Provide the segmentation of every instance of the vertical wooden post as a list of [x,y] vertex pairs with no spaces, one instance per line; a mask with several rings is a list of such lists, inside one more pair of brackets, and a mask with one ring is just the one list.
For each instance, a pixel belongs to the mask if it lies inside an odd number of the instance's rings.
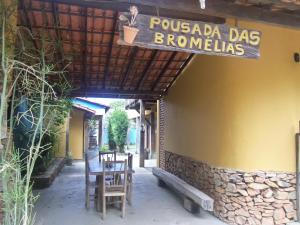
[[[296,133],[295,138],[296,156],[296,206],[297,222],[300,222],[300,177],[299,173],[300,169],[300,157],[299,159],[300,153],[300,131],[297,132],[299,133]],[[299,128],[300,130],[300,120],[299,122]]]
[[98,145],[101,149],[102,143],[102,123],[103,117],[101,114],[98,119]]
[[89,144],[90,140],[89,133],[89,128],[87,120],[89,118],[86,113],[85,115],[84,113],[83,120],[83,155],[84,157],[84,153],[88,151],[89,149]]
[[150,128],[150,156],[152,159],[155,154],[156,150],[155,148],[156,148],[155,144],[156,146],[156,142],[155,139],[156,141],[155,130],[155,116],[153,111],[151,111],[150,118],[150,125],[151,123]]
[[140,167],[144,167],[145,149],[145,108],[143,100],[139,100],[140,106],[140,147],[140,153],[139,151],[140,157]]
[[157,129],[156,136],[156,142],[157,158],[157,167],[160,167],[160,162],[159,164],[160,160],[160,100],[157,100],[157,106],[156,104],[157,112],[156,125]]
[[65,154],[67,155],[64,155],[68,158],[70,155],[70,111],[68,114],[68,118],[66,124],[67,122],[66,127],[66,145]]
[[136,119],[136,155],[139,151],[140,141],[140,119],[138,116]]

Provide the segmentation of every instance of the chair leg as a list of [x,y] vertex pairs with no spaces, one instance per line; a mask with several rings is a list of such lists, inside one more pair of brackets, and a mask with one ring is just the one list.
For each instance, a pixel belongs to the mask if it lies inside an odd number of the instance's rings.
[[128,182],[127,191],[126,198],[128,202],[129,205],[133,204],[132,203],[132,177],[129,177]]
[[126,217],[125,216],[125,212],[126,202],[126,197],[125,196],[121,197],[122,199],[122,218]]
[[102,218],[104,221],[106,214],[106,198],[107,197],[103,196],[102,203]]
[[102,207],[101,203],[102,199],[102,194],[100,189],[98,186],[97,192],[97,196],[96,205],[97,211],[101,211],[101,207]]
[[101,203],[102,199],[102,179],[98,176],[97,175],[96,182],[98,184],[97,191],[97,200],[95,206],[96,204],[97,211],[101,211],[101,207],[102,207]]
[[127,187],[127,189],[126,200],[127,200],[129,205],[131,205],[132,201],[131,200],[132,194],[131,196],[132,192],[132,188],[130,183]]
[[90,207],[90,198],[89,191],[89,187],[86,183],[86,194],[85,192],[86,196],[86,199],[85,197],[86,203],[85,201],[85,206],[88,210]]

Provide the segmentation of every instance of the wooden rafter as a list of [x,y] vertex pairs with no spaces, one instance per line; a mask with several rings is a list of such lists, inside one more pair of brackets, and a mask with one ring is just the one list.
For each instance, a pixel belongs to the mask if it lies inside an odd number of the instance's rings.
[[134,46],[129,57],[129,62],[126,69],[120,84],[122,90],[124,89],[124,85],[131,71],[135,61],[134,59],[138,51],[138,47]]
[[[98,57],[98,63],[97,67],[98,65],[97,78],[97,85],[101,84],[100,83],[100,76],[101,78],[100,69],[101,57]],[[106,45],[103,44],[103,35],[102,33],[100,42],[99,45],[100,43],[103,47],[105,46],[106,48]],[[103,21],[105,25],[106,19],[106,13],[104,10],[104,16]],[[102,27],[102,32],[104,32],[105,26]],[[99,50],[99,55],[101,55],[101,47]],[[105,83],[104,76],[102,82]],[[103,87],[103,84],[102,85]]]
[[178,77],[186,67],[193,58],[195,54],[190,54],[181,66],[179,70],[178,70],[176,74],[173,78],[172,80],[168,85],[166,89],[165,94],[166,95],[171,87]]
[[106,64],[104,72],[104,79],[103,84],[103,88],[104,90],[106,86],[106,82],[108,74],[110,61],[112,53],[113,46],[114,42],[113,44],[116,28],[118,12],[116,11],[115,13],[114,11],[113,24],[111,36],[111,39],[110,39],[108,51],[109,53],[107,55],[106,61],[105,65]]
[[[72,18],[70,14],[69,13],[68,20],[68,25],[69,29],[72,29]],[[71,43],[70,43],[73,49],[74,44],[73,46],[73,39],[74,41],[73,34],[72,30],[71,30],[67,32],[71,34],[70,37],[71,42],[70,40]],[[71,5],[69,5],[68,10],[68,12],[71,12]],[[72,48],[71,52],[72,50],[72,53],[74,53]]]
[[[82,79],[83,84],[85,88],[84,89],[88,88],[87,87],[86,74],[87,76],[87,55],[88,47],[87,45],[88,33],[86,32],[84,34],[83,46],[82,53],[83,51],[82,58],[82,64],[83,64],[81,77]],[[83,15],[83,23],[85,27],[85,30],[87,31],[88,21],[88,17],[87,13],[88,9],[86,6],[83,10],[84,10]]]
[[[33,35],[33,29],[28,15],[28,11],[26,6],[25,6],[23,1],[20,1],[21,7],[23,8],[23,12],[25,13],[23,13],[25,17],[25,24]],[[35,37],[33,39],[33,44],[36,50],[37,48],[38,50],[38,45],[37,45]],[[30,3],[31,5],[31,0]]]
[[155,90],[156,87],[160,81],[164,74],[168,68],[170,64],[171,64],[177,53],[178,52],[172,52],[172,53],[169,59],[159,74],[156,79],[151,89],[152,91]]
[[[88,38],[86,41],[86,48],[89,49],[87,48],[92,47],[90,48],[91,50],[91,54],[89,55],[93,55],[94,51],[93,45],[91,47],[88,43]],[[93,28],[95,24],[94,11],[94,10],[92,10],[92,18],[91,16],[92,22],[92,26]],[[93,58],[92,60],[92,57],[90,57],[90,62],[88,63],[86,59],[86,67],[92,65],[93,65],[92,62]],[[91,83],[92,77],[92,73],[89,73],[88,81],[89,81],[89,86]],[[94,42],[94,33],[91,33],[91,43],[93,44]],[[88,34],[88,29],[86,29],[87,31]],[[85,74],[86,77],[88,74]]]
[[136,90],[140,90],[143,84],[147,77],[147,75],[152,64],[158,53],[158,50],[153,50],[152,54],[151,55],[150,59],[146,65],[142,73],[142,75],[137,85]]
[[55,30],[57,42],[57,50],[59,53],[60,63],[62,66],[63,67],[64,54],[63,49],[63,44],[61,30],[57,29],[60,27],[60,23],[59,16],[57,10],[57,6],[53,1],[51,5],[52,7],[53,21],[55,26]]

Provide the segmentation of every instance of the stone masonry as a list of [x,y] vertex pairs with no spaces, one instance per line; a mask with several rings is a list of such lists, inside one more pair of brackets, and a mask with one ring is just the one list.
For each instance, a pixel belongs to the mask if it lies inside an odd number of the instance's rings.
[[162,98],[160,101],[159,99],[159,128],[158,126],[159,132],[159,162],[160,168],[164,169],[165,167],[165,147],[164,143],[165,131],[165,119],[166,111],[165,102]]
[[296,188],[295,190],[296,182],[295,173],[271,172],[262,171],[252,172],[247,172],[231,169],[219,168],[213,167],[205,163],[193,160],[183,156],[166,151],[165,154],[165,170],[179,177],[209,195],[215,200],[214,211],[215,215],[228,224],[249,225],[281,225],[296,220]]

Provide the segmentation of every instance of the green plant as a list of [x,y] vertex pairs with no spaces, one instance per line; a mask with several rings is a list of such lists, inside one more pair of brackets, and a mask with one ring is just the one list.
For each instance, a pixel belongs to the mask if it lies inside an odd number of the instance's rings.
[[114,141],[120,152],[124,152],[124,147],[126,143],[127,137],[127,133],[129,125],[129,121],[128,116],[125,110],[125,109],[126,108],[121,106],[124,105],[124,102],[117,102],[112,105],[112,110],[109,115],[109,127],[108,127],[110,135],[108,136],[112,135]]
[[101,152],[105,152],[109,151],[109,150],[108,146],[104,145],[106,146],[102,146],[100,149]]
[[88,120],[88,124],[89,132],[90,136],[92,136],[96,134],[96,131],[98,123],[96,118],[94,117],[92,117],[92,118]]
[[110,150],[115,150],[116,148],[116,142],[115,144],[114,136],[112,128],[112,124],[109,116],[108,119],[108,129],[107,127],[108,133],[108,145]]
[[[10,108],[10,112],[8,120],[9,124],[5,146],[1,156],[0,169],[3,188],[3,192],[2,196],[3,202],[4,218],[3,225],[33,225],[35,216],[33,210],[33,205],[36,200],[32,193],[32,186],[31,179],[37,160],[47,152],[46,157],[52,157],[49,151],[53,146],[55,139],[56,126],[62,123],[62,115],[67,105],[65,95],[69,86],[64,76],[64,69],[51,62],[53,53],[53,43],[45,42],[43,36],[41,40],[41,49],[35,49],[33,37],[29,30],[20,28],[16,31],[14,27],[11,27],[9,22],[16,11],[17,7],[17,2],[13,1],[0,0],[1,44],[1,66],[0,68],[2,88],[0,111],[0,137],[2,137],[1,133],[6,124],[2,122],[9,102]],[[18,33],[18,40],[11,39],[11,33]],[[14,51],[10,50],[15,43],[19,44]],[[55,76],[55,84],[51,78]]]
[[71,153],[70,150],[67,154],[66,159],[66,164],[69,166],[73,165],[72,164],[73,158]]

